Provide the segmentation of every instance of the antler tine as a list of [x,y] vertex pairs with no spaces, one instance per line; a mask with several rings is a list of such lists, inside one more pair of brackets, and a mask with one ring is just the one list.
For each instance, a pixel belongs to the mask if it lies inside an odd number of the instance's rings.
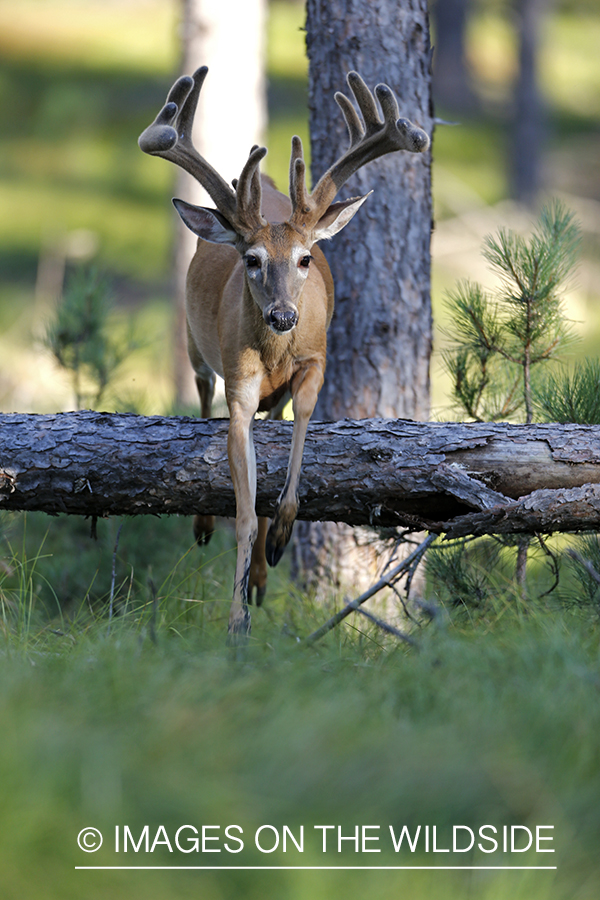
[[266,224],[261,211],[261,199],[262,195],[259,168],[260,163],[267,153],[266,148],[255,145],[251,150],[248,158],[236,183],[236,199],[237,205],[236,220],[239,225],[246,230],[252,231]]
[[293,213],[293,217],[298,215],[302,216],[310,212],[310,198],[306,186],[306,166],[303,154],[303,148],[301,139],[297,136],[292,137],[292,146],[290,162],[289,183],[289,193],[292,203]]
[[383,114],[385,123],[397,123],[400,116],[397,100],[391,89],[386,84],[378,84],[375,88],[375,93]]
[[366,127],[366,134],[370,135],[379,131],[382,125],[374,96],[362,78],[357,72],[352,71],[347,74],[347,82],[353,93],[358,105]]
[[219,174],[198,152],[194,146],[191,137],[193,121],[201,88],[209,69],[204,65],[196,71],[193,77],[183,76],[176,81],[170,91],[165,104],[154,121],[142,134],[137,142],[144,152],[167,159],[180,167],[193,176],[209,194],[218,209],[228,220],[232,220],[236,213],[236,198],[234,192]]
[[[250,184],[250,192],[251,196],[256,196],[257,194],[260,199],[262,192],[260,174],[260,159],[254,170]],[[251,153],[256,149],[258,149],[258,145],[256,145],[252,148]],[[258,207],[260,212],[261,207],[259,202]]]
[[[335,99],[343,114],[348,130],[350,141],[349,149],[326,171],[310,194],[311,220],[323,214],[345,182],[361,167],[379,157],[398,150],[413,152],[423,152],[429,147],[429,139],[426,133],[405,118],[400,118],[397,101],[392,91],[386,84],[376,85],[374,96],[358,73],[351,71],[347,77],[348,84],[355,98],[362,116],[362,120],[351,102],[344,94],[336,93]],[[380,105],[383,116],[383,122],[380,117],[375,97]]]
[[[182,105],[178,104],[180,111],[178,119],[178,131],[179,139],[193,146],[192,141],[192,129],[201,89],[208,73],[208,66],[202,66],[197,69],[192,77],[192,86],[183,101]],[[172,93],[177,86],[177,82],[171,92]],[[172,97],[169,95],[168,100]]]
[[335,100],[341,110],[345,120],[348,131],[350,142],[350,146],[353,146],[361,140],[365,132],[363,125],[352,103],[345,95],[337,91],[334,95]]
[[176,119],[180,108],[184,103],[194,84],[193,79],[188,76],[181,76],[170,90],[165,104],[151,124],[143,131],[138,140],[138,144],[143,152],[153,155],[158,155],[169,158],[170,152],[177,143],[178,137],[177,130],[173,127],[173,123]]

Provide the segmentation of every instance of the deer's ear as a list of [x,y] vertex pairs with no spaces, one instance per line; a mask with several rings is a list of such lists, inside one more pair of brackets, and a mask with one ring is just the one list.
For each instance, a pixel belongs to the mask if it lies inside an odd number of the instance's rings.
[[214,243],[235,245],[239,239],[238,235],[224,216],[216,210],[192,205],[180,199],[173,199],[173,203],[185,225],[194,233],[205,240]]
[[315,242],[328,239],[332,237],[348,224],[358,210],[372,192],[359,198],[352,198],[348,200],[331,204],[313,229],[313,238]]

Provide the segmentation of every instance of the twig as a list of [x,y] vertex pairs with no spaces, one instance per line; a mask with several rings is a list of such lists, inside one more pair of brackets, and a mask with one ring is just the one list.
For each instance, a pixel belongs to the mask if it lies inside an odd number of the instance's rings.
[[521,534],[517,544],[517,552],[515,574],[515,580],[523,601],[527,603],[527,573],[528,553],[531,541],[528,535],[522,536]]
[[543,551],[550,558],[550,568],[554,576],[554,582],[549,589],[540,594],[538,600],[550,594],[558,587],[560,580],[560,559],[557,554],[552,551],[547,545],[545,541],[539,533],[536,537]]
[[149,621],[149,632],[151,641],[155,646],[157,643],[157,634],[156,627],[158,607],[158,603],[157,590],[152,578],[148,577],[148,585],[151,597],[151,613]]
[[572,549],[567,550],[568,555],[584,567],[588,573],[597,584],[600,584],[600,575],[590,561],[587,560],[576,551]]
[[419,564],[421,560],[420,557],[415,559],[408,570],[405,585],[406,595],[407,601],[408,601],[413,580],[417,570]]
[[111,622],[113,617],[114,603],[114,594],[116,574],[116,559],[121,531],[124,523],[122,522],[119,527],[117,533],[113,551],[110,595],[109,608],[109,620],[108,633],[110,633]]
[[401,529],[403,530],[398,529],[392,552],[391,552],[390,557],[386,566],[386,569],[391,565],[395,558],[400,546],[407,544],[411,544],[415,546],[419,544],[419,540],[410,540],[408,536],[415,534],[414,529],[412,528]]
[[433,603],[417,599],[412,601],[419,609],[433,621],[439,618],[443,615],[447,617],[447,613],[444,608]]
[[385,632],[394,636],[414,647],[418,647],[417,641],[409,635],[400,631],[393,626],[376,616],[369,611],[361,607],[355,610],[371,621]]
[[335,627],[352,612],[357,610],[363,603],[385,587],[389,586],[401,573],[409,569],[415,559],[421,557],[429,546],[435,541],[437,535],[431,533],[407,558],[360,596],[349,603],[304,640],[306,644],[311,645]]
[[[409,610],[406,603],[404,598],[401,593],[398,589],[395,584],[390,584],[390,587],[398,599],[402,607],[404,613],[407,618],[416,625],[419,624],[412,615]],[[408,589],[407,591],[407,599],[408,597]],[[410,572],[409,575],[410,578]]]

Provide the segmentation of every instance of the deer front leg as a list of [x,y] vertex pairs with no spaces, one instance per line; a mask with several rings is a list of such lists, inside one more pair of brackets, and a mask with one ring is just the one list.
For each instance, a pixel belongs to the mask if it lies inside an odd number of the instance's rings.
[[[249,601],[251,605],[254,596],[254,601],[257,607],[261,605],[266,594],[267,576],[267,562],[265,553],[266,539],[270,519],[263,517],[258,517],[258,535],[253,547],[249,585]],[[280,420],[284,409],[290,397],[287,392],[275,407],[270,410],[268,416],[268,420]]]
[[[201,413],[201,418],[211,418],[212,412],[212,403],[214,395],[216,378],[214,372],[205,362],[200,352],[197,348],[188,325],[188,352],[195,374],[195,380],[200,401]],[[208,544],[214,532],[215,526],[215,515],[197,514],[194,518],[193,525],[193,531],[196,542],[200,546]]]
[[[214,373],[203,361],[197,352],[199,363],[196,367],[195,379],[200,401],[202,418],[211,418],[212,412],[212,402],[214,394],[216,377]],[[208,544],[215,530],[215,515],[197,514],[193,521],[193,532],[197,545],[202,546]],[[190,357],[195,360],[190,349]]]
[[256,462],[252,431],[255,410],[258,406],[258,398],[255,406],[237,403],[230,403],[230,422],[228,436],[228,456],[236,500],[236,532],[237,552],[234,588],[228,628],[229,634],[235,639],[234,635],[245,635],[250,633],[250,614],[248,608],[248,587],[253,547],[258,531],[258,522],[255,510],[256,486]]
[[279,561],[290,538],[298,507],[298,485],[307,427],[323,383],[323,369],[320,364],[314,363],[300,371],[294,377],[291,387],[294,422],[286,482],[277,503],[276,510],[267,535],[266,544],[266,557],[270,566],[275,566]]

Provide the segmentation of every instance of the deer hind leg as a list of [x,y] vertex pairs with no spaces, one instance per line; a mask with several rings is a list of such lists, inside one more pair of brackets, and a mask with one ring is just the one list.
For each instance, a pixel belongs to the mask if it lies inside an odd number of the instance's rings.
[[[269,526],[269,519],[265,517],[258,517],[258,534],[253,546],[249,582],[249,603],[255,602],[257,607],[261,606],[266,593],[267,576],[266,539]],[[283,410],[289,400],[290,394],[286,393],[276,406],[268,413],[268,420],[278,420],[282,418]]]
[[[195,379],[200,401],[201,413],[201,418],[210,418],[212,414],[212,402],[214,394],[216,379],[214,371],[206,364],[188,332],[188,351],[195,374]],[[198,514],[193,519],[193,531],[195,539],[200,547],[209,543],[215,528],[215,516]]]
[[314,409],[323,381],[323,367],[316,362],[297,373],[292,382],[291,388],[294,417],[294,423],[291,448],[285,485],[277,502],[276,510],[266,538],[266,559],[270,566],[275,566],[279,561],[290,538],[298,507],[298,488],[302,457],[308,423]]
[[257,536],[253,546],[252,551],[248,587],[248,601],[251,605],[253,601],[257,607],[261,606],[266,593],[267,575],[267,564],[265,550],[266,539],[269,523],[268,518],[263,517],[259,517]]

